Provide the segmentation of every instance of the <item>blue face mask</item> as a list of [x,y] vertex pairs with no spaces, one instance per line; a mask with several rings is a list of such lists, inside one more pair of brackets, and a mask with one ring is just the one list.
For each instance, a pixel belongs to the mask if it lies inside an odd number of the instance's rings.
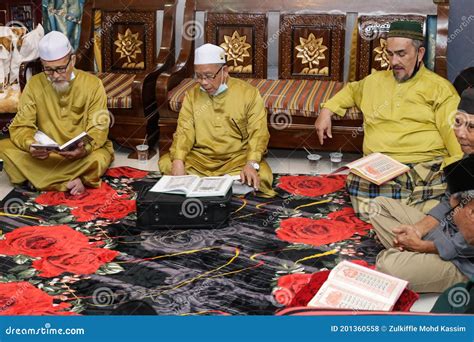
[[[226,83],[223,83],[223,77],[222,75],[221,83],[216,91],[212,96],[216,96],[224,92],[228,89],[228,87]],[[206,91],[201,85],[200,88],[202,91]]]
[[213,95],[214,96],[216,96],[226,91],[228,88],[227,84],[223,83],[222,82],[216,91]]

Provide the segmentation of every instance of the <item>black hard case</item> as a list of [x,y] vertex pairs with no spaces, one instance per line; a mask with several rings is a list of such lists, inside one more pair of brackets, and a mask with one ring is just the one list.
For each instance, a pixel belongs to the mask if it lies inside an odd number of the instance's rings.
[[141,188],[138,193],[137,202],[137,228],[150,229],[175,229],[198,228],[210,229],[217,228],[226,227],[231,213],[231,205],[232,192],[231,188],[225,196],[215,197],[186,197],[183,195],[170,194],[153,192],[148,191],[153,185],[148,185]]

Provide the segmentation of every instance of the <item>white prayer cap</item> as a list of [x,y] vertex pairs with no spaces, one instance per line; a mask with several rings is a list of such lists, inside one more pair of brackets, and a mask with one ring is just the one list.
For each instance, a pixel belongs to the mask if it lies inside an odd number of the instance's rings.
[[67,37],[62,33],[58,31],[51,31],[42,38],[39,43],[39,56],[42,60],[47,61],[53,61],[58,60],[64,57],[72,51],[72,47]]
[[222,64],[226,63],[225,50],[218,46],[211,44],[204,44],[195,50],[195,54],[194,63],[195,65],[212,64]]

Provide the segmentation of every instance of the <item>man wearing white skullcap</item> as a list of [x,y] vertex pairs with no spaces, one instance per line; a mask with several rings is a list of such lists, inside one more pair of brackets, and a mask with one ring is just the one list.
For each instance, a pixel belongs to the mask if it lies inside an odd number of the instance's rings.
[[[113,145],[108,139],[109,122],[106,93],[101,81],[95,76],[75,68],[76,57],[68,38],[60,32],[52,31],[44,36],[39,43],[39,54],[44,71],[32,77],[28,82],[21,96],[17,114],[9,128],[10,139],[0,140],[0,156],[4,161],[5,170],[13,184],[20,184],[27,181],[37,189],[46,190],[69,191],[73,196],[84,192],[85,187],[99,187],[101,178],[113,159]],[[72,151],[56,152],[41,148],[36,148],[30,145],[37,142],[40,130],[61,145],[85,131],[94,140],[85,144],[81,141]]]
[[263,101],[257,89],[245,81],[230,77],[226,65],[225,52],[220,46],[205,44],[195,50],[194,66],[196,85],[187,92],[179,115],[177,128],[169,154],[162,156],[159,162],[160,171],[164,174],[183,175],[187,173],[202,176],[239,175],[242,182],[259,190],[262,196],[270,197],[276,195],[272,188],[272,172],[269,166],[263,159],[269,139],[267,124],[267,116]]

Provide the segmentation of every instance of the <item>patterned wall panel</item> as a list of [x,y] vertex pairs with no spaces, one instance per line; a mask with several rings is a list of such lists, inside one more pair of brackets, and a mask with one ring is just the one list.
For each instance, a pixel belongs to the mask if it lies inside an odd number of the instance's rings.
[[206,27],[206,42],[221,46],[226,52],[227,65],[232,76],[246,78],[266,78],[267,74],[267,46],[266,42],[267,20],[265,14],[230,14],[208,13]]
[[360,16],[358,20],[357,51],[357,79],[359,80],[377,70],[385,70],[390,69],[389,61],[386,49],[387,42],[386,39],[391,22],[402,20],[414,20],[424,24],[425,19],[423,16],[407,15],[387,15],[383,16]]
[[318,14],[316,15],[282,15],[280,23],[280,54],[279,77],[284,79],[293,78],[331,80],[342,81],[343,77],[344,51],[345,23],[345,15],[332,15]]
[[103,46],[103,55],[104,71],[109,72],[134,73],[154,67],[156,21],[154,12],[112,12],[104,11],[102,14],[101,34]]

